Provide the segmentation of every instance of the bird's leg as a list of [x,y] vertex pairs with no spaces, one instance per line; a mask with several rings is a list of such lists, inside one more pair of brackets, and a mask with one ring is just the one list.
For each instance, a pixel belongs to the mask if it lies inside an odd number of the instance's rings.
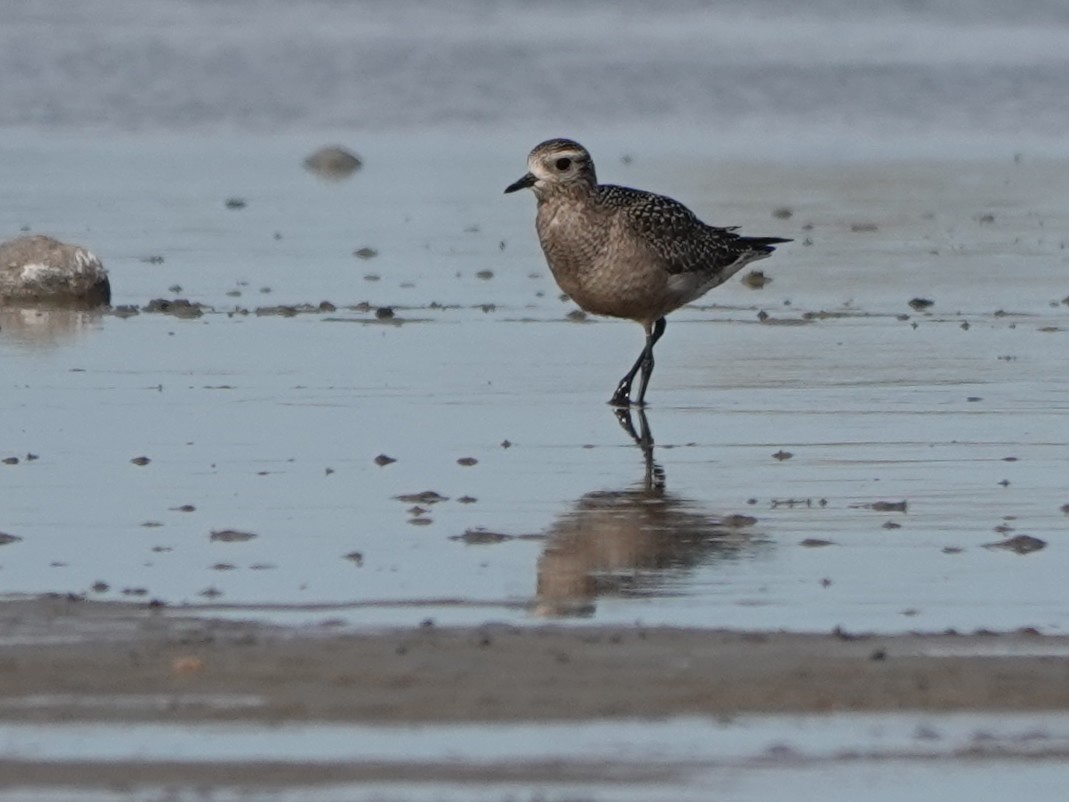
[[632,381],[639,371],[646,356],[646,350],[644,349],[632,367],[620,382],[610,402],[611,405],[619,407],[627,407],[631,405],[630,396]]
[[636,361],[632,367],[620,382],[610,402],[612,405],[625,407],[631,405],[630,393],[633,380],[641,369],[640,391],[637,400],[633,403],[637,406],[643,406],[646,389],[654,367],[653,347],[663,334],[666,327],[665,317],[661,317],[651,325],[646,323],[646,345]]
[[640,407],[645,405],[644,399],[649,380],[652,374],[654,366],[653,347],[664,333],[666,326],[666,319],[662,317],[655,322],[652,333],[647,333],[647,342],[641,362],[641,378],[638,396],[635,403]]

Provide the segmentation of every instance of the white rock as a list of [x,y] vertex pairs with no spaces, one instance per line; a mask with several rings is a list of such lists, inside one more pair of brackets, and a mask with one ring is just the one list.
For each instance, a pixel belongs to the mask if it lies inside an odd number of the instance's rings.
[[14,306],[35,304],[89,307],[107,305],[110,301],[110,285],[106,271],[97,257],[89,251],[81,247],[64,243],[42,234],[19,238],[0,244],[0,305]]

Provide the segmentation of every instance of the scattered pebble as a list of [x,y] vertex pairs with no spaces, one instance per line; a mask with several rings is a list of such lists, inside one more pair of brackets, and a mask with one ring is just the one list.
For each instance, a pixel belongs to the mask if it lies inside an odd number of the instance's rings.
[[339,180],[347,177],[362,167],[363,163],[359,157],[344,147],[334,145],[320,148],[305,158],[302,163],[305,169],[324,179],[333,180]]
[[760,270],[752,270],[743,277],[741,281],[746,286],[752,289],[761,289],[773,280]]
[[478,460],[472,457],[463,457],[456,460],[457,464],[467,467],[473,466],[477,464]]
[[363,553],[358,551],[354,551],[344,555],[344,559],[348,560],[352,562],[359,567],[363,565]]
[[110,590],[110,585],[106,582],[98,580],[91,585],[90,588],[91,591],[97,593],[104,593]]
[[478,545],[493,544],[512,540],[513,536],[501,533],[491,531],[480,528],[467,529],[462,535],[451,536],[449,540],[461,541],[469,545]]
[[383,320],[393,319],[396,315],[392,307],[380,307],[375,310],[375,315],[376,319]]
[[380,454],[374,458],[375,464],[381,467],[388,465],[397,461],[396,459],[389,456],[385,454]]
[[478,271],[475,275],[478,279],[484,280],[488,280],[493,279],[494,275],[493,271],[486,269]]
[[868,222],[852,223],[850,227],[851,232],[861,233],[862,232],[874,232],[878,230],[878,226],[874,223]]
[[192,319],[201,317],[205,309],[204,305],[180,298],[171,300],[159,298],[151,300],[148,304],[142,307],[141,311],[147,313],[158,313],[171,315],[178,318]]
[[793,458],[793,453],[786,451],[781,449],[772,455],[773,458],[780,461],[784,461]]
[[238,197],[230,197],[225,202],[225,208],[234,210],[243,209],[248,205],[245,199]]
[[816,538],[806,538],[800,542],[800,545],[807,547],[824,547],[834,545],[833,541]]
[[210,532],[210,541],[229,542],[245,542],[257,537],[256,534],[237,530],[227,529],[222,530],[214,530]]
[[424,504],[432,504],[448,500],[448,497],[443,496],[432,490],[427,490],[417,493],[405,494],[394,496],[394,499],[407,503]]
[[148,465],[151,461],[149,457],[143,456],[138,456],[130,460],[131,463],[138,466],[143,466]]
[[908,503],[905,499],[897,502],[879,501],[869,504],[857,505],[863,508],[868,508],[878,512],[907,512],[908,508]]
[[1029,554],[1041,550],[1046,547],[1047,543],[1043,540],[1029,535],[1018,535],[1007,540],[993,543],[985,544],[985,548],[994,549],[1003,549],[1012,551],[1020,555]]
[[17,536],[11,535],[0,531],[0,546],[6,545],[11,543],[18,542],[22,540],[22,538]]
[[374,248],[366,246],[358,249],[353,252],[353,255],[362,260],[368,260],[378,256],[379,252]]
[[883,529],[901,529],[901,524],[890,520],[885,522],[882,526]]
[[419,526],[425,526],[430,525],[433,521],[433,519],[426,517],[420,516],[422,517],[418,517],[410,518],[408,521],[409,524]]
[[170,508],[171,512],[172,511],[186,512],[187,513],[196,511],[196,507],[191,504],[184,504],[179,506]]
[[457,499],[458,503],[469,504],[477,502],[477,498],[469,495],[464,495]]
[[752,526],[757,523],[757,519],[752,516],[740,514],[731,514],[720,520],[720,525],[731,528],[743,528]]
[[909,306],[916,311],[919,311],[927,309],[934,305],[934,301],[930,299],[915,297],[908,302]]
[[199,673],[205,669],[205,663],[201,658],[193,656],[182,656],[174,659],[171,664],[171,672],[175,674],[185,675]]
[[784,206],[775,208],[772,212],[772,217],[779,219],[790,219],[793,215],[793,210],[789,207]]
[[3,458],[0,462],[7,465],[15,465],[19,464],[20,460],[18,457],[11,456],[9,457]]
[[512,444],[507,438],[500,443],[500,447],[504,448],[502,449],[506,449],[511,448]]

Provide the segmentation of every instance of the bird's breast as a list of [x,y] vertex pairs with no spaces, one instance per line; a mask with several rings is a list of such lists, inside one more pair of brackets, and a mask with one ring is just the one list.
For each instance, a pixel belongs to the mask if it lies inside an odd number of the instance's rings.
[[549,266],[560,288],[580,307],[591,313],[638,320],[655,319],[660,316],[666,295],[668,275],[641,244],[631,241],[616,225],[618,221],[585,208],[573,209],[568,206],[543,204],[539,209],[537,224],[539,238]]

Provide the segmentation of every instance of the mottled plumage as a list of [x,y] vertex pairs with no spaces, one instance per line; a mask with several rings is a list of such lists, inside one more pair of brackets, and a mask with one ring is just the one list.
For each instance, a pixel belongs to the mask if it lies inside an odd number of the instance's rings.
[[581,308],[592,313],[636,320],[643,325],[648,339],[644,351],[618,387],[611,403],[628,406],[633,377],[641,370],[642,378],[636,404],[642,405],[653,366],[653,347],[665,329],[664,316],[727,280],[745,265],[773,253],[773,245],[789,239],[743,237],[733,229],[708,226],[682,204],[668,197],[626,187],[598,184],[593,161],[584,147],[569,139],[552,139],[538,145],[528,157],[528,174],[508,187],[505,192],[531,187],[538,199],[536,226],[544,254],[558,284]]

